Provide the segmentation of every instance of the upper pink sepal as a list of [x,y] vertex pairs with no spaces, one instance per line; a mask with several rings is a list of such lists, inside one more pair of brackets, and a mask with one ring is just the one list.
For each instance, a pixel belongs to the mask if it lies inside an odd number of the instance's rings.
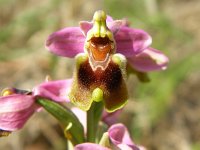
[[130,57],[137,54],[141,52],[145,49],[151,45],[152,41],[152,39],[150,35],[144,31],[139,29],[135,29],[127,27],[123,26],[125,27],[121,27],[119,31],[115,34],[115,38],[117,49],[117,53],[120,53],[126,56],[126,57]]
[[68,27],[70,28],[65,28],[60,30],[56,32],[55,32],[49,36],[46,42],[46,46],[49,51],[57,55],[67,57],[73,58],[74,57],[79,53],[82,53],[84,50],[84,44],[85,38],[80,28],[78,27]]

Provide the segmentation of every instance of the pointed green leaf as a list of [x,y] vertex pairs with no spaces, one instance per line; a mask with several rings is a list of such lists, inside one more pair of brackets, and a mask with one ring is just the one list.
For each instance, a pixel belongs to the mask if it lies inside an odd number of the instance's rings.
[[57,119],[64,127],[65,136],[66,136],[68,140],[69,140],[75,145],[81,143],[82,143],[85,141],[84,136],[84,132],[82,124],[80,122],[73,112],[69,109],[53,101],[41,98],[38,98],[37,101],[38,104],[40,105],[47,111]]

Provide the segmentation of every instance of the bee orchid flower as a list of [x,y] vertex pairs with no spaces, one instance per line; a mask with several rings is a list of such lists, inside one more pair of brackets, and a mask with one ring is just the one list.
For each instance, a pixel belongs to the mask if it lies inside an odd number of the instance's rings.
[[162,52],[150,47],[152,40],[151,36],[143,30],[128,27],[128,24],[126,20],[114,20],[103,11],[95,11],[92,22],[82,21],[80,23],[80,27],[70,27],[62,29],[50,35],[46,42],[46,46],[49,51],[57,55],[76,59],[76,67],[74,73],[72,87],[69,95],[70,101],[83,110],[88,111],[93,101],[100,102],[98,101],[103,101],[106,109],[109,112],[113,112],[123,107],[126,103],[128,98],[128,94],[125,81],[126,77],[126,67],[128,63],[134,70],[141,72],[146,72],[166,69],[168,61],[168,59]]

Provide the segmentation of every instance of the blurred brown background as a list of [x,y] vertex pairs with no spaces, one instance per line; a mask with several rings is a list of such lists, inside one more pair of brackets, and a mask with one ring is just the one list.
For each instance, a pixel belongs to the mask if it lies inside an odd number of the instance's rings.
[[[150,150],[200,150],[200,69],[199,70],[200,63],[200,1],[198,0],[103,0],[78,0],[80,1],[71,0],[0,0],[0,89],[7,87],[17,87],[23,89],[31,89],[36,85],[44,81],[46,75],[50,75],[52,79],[63,79],[71,77],[74,63],[72,59],[58,57],[51,54],[44,48],[44,44],[49,34],[67,26],[78,26],[78,21],[83,20],[91,20],[95,10],[102,9],[104,10],[115,19],[128,18],[132,27],[143,29],[153,36],[153,47],[162,50],[170,59],[169,67],[166,71],[150,73],[151,82],[145,84],[138,82],[135,76],[129,76],[128,83],[130,94],[130,100],[120,117],[120,121],[128,125],[131,135],[136,143],[143,145]],[[0,139],[0,149],[7,150],[62,150],[66,149],[66,142],[63,138],[63,134],[55,119],[45,112],[35,113],[22,130],[13,133],[8,137]]]

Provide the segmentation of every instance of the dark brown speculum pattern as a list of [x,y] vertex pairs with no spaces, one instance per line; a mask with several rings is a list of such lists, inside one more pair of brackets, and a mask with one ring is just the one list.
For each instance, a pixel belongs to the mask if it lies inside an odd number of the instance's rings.
[[120,66],[112,61],[110,61],[110,62],[105,70],[100,69],[102,68],[98,68],[95,70],[93,70],[90,65],[88,60],[83,63],[80,66],[77,73],[78,83],[79,87],[82,89],[88,90],[92,92],[95,88],[101,88],[104,93],[104,99],[106,107],[106,108],[111,109],[123,103],[127,100],[127,91],[126,87],[121,70],[119,67]]
[[79,84],[85,88],[96,87],[100,86],[104,86],[110,91],[114,90],[117,87],[121,84],[122,80],[122,74],[120,69],[119,66],[111,61],[108,66],[105,70],[100,69],[102,68],[97,68],[97,70],[93,71],[88,61],[84,62],[86,63],[81,64],[78,73],[78,80]]

